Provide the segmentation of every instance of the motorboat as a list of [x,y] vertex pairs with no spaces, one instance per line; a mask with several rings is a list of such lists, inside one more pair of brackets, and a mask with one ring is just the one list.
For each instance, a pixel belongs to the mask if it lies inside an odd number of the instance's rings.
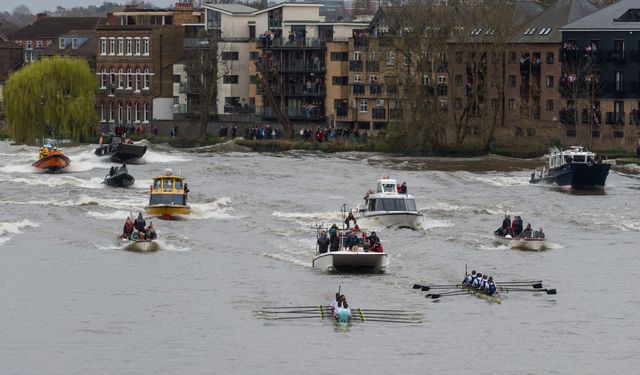
[[546,246],[546,238],[534,237],[511,237],[510,235],[502,236],[498,234],[494,234],[494,241],[499,244],[506,246],[510,248],[516,248],[524,250],[538,251],[543,250]]
[[99,156],[110,156],[110,160],[113,162],[119,163],[137,160],[143,156],[147,149],[147,144],[135,143],[129,139],[124,139],[121,137],[112,135],[109,143],[104,145],[101,143],[99,147],[95,150],[95,154]]
[[127,187],[131,185],[135,182],[135,178],[129,174],[126,165],[122,165],[121,167],[112,167],[112,168],[109,174],[105,176],[103,183],[110,186],[117,187]]
[[593,189],[602,190],[605,188],[605,184],[611,165],[611,164],[596,157],[595,153],[588,151],[583,146],[572,146],[567,150],[561,150],[555,147],[550,150],[548,165],[537,168],[531,175],[530,183],[547,183],[557,185],[567,190],[589,190]]
[[34,167],[45,170],[49,172],[57,172],[67,167],[70,163],[70,159],[66,156],[62,150],[54,146],[49,143],[45,143],[40,149],[39,152],[39,159],[31,165]]
[[129,251],[140,252],[153,252],[158,251],[159,247],[158,243],[154,240],[135,240],[135,241],[123,238],[124,237],[119,237],[118,239],[121,243],[125,245],[125,249]]
[[326,272],[360,271],[378,273],[385,273],[388,263],[388,256],[380,244],[375,249],[371,249],[363,231],[351,231],[352,235],[356,236],[358,240],[358,244],[350,248],[346,247],[347,230],[337,232],[339,244],[338,251],[328,251],[324,253],[316,252],[312,262],[312,267]]
[[171,169],[166,169],[164,175],[153,178],[153,183],[150,188],[150,193],[149,204],[145,208],[146,213],[152,216],[156,216],[162,219],[170,220],[182,217],[190,213],[190,206],[187,205],[187,197],[189,190],[182,176],[174,176]]
[[407,193],[406,184],[398,185],[396,181],[387,177],[377,180],[375,191],[370,189],[365,196],[365,203],[358,206],[356,213],[358,221],[363,220],[364,226],[371,226],[371,221],[377,224],[389,227],[409,228],[414,229],[420,224],[423,215],[417,210],[414,197],[413,195]]

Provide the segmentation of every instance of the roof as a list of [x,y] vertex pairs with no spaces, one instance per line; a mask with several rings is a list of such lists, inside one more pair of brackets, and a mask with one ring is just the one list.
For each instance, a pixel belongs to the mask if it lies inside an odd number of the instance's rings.
[[589,2],[584,0],[557,0],[557,2],[520,27],[513,37],[512,42],[517,43],[562,43],[562,35],[560,28],[570,23],[583,18],[598,11],[598,8]]
[[625,15],[640,14],[640,0],[621,0],[588,16],[574,21],[561,28],[562,31],[600,30],[611,30],[628,31],[626,30],[637,31],[640,27],[640,19],[636,17],[636,21],[615,21]]
[[95,29],[97,25],[106,24],[106,19],[102,17],[44,17],[36,21],[32,24],[26,26],[9,35],[10,39],[41,38],[55,38],[71,30],[90,30]]
[[243,5],[239,4],[205,4],[205,7],[221,11],[225,13],[232,14],[251,14],[259,10],[258,9]]
[[58,43],[52,43],[43,51],[43,55],[48,56],[62,55],[67,56],[91,57],[95,58],[97,45],[96,44],[95,38],[89,38],[81,45],[74,50],[70,44],[63,50],[60,49]]
[[516,2],[515,18],[514,21],[514,26],[517,27],[527,21],[540,14],[544,11],[544,7],[536,1],[532,0],[520,0]]
[[0,39],[0,49],[18,49],[22,50],[22,47],[17,44],[12,42],[6,41]]

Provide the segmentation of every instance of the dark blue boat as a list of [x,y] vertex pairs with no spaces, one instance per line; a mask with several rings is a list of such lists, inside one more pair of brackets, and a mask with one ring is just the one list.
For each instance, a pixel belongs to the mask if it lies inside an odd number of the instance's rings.
[[530,183],[545,183],[554,184],[568,190],[604,190],[606,181],[611,165],[598,159],[594,153],[586,150],[580,146],[573,146],[568,150],[560,150],[556,148],[551,149],[548,165],[537,168],[531,175]]

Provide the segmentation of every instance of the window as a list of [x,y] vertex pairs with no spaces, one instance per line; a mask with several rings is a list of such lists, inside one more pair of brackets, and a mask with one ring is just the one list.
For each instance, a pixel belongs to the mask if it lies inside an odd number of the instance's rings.
[[118,103],[118,109],[116,122],[118,123],[122,123],[123,117],[123,105],[122,103]]
[[515,51],[511,51],[509,52],[508,63],[510,64],[514,64],[516,61],[516,53]]
[[148,103],[144,103],[143,117],[143,121],[144,123],[148,123],[149,121],[149,105]]
[[456,75],[455,78],[455,85],[458,86],[462,86],[462,75]]
[[144,37],[143,40],[143,54],[144,56],[148,56],[150,53],[150,41],[149,37]]
[[149,85],[150,73],[148,68],[145,68],[143,78],[143,89],[145,90],[149,90]]
[[509,87],[516,87],[516,76],[514,75],[510,75],[509,78]]
[[136,69],[135,78],[135,91],[138,92],[139,92],[142,86],[142,77],[141,73],[140,68],[138,68]]
[[223,76],[223,83],[228,84],[238,84],[239,81],[238,76],[239,75],[227,75]]
[[368,104],[367,99],[360,99],[359,107],[359,111],[362,112],[367,112],[368,110]]
[[104,56],[105,55],[107,54],[107,43],[106,38],[102,37],[101,39],[100,37],[100,55]]
[[239,60],[239,53],[237,52],[222,52],[222,61],[235,61]]
[[554,109],[554,101],[551,99],[547,99],[546,102],[546,110],[549,111],[553,111]]
[[439,85],[440,84],[447,84],[447,76],[443,75],[438,75],[437,80]]
[[624,75],[622,71],[616,71],[615,74],[615,90],[619,92],[624,91]]
[[374,51],[370,51],[372,52],[369,52],[368,60],[371,61],[377,61],[377,53]]
[[388,51],[386,57],[386,64],[391,66],[396,64],[396,56],[394,52],[392,51]]
[[132,88],[133,90],[133,78],[132,69],[129,68],[127,71],[127,89],[131,90]]
[[554,53],[552,52],[547,52],[546,55],[546,63],[549,64],[554,64]]
[[514,110],[516,109],[516,100],[514,99],[509,99],[509,110],[513,111]]
[[498,99],[496,98],[492,98],[491,101],[491,109],[494,110],[498,109]]
[[249,57],[251,61],[256,61],[258,58],[258,52],[256,51],[251,51],[250,53],[250,57]]
[[32,45],[32,41],[27,41],[26,44],[26,50],[31,50],[33,49]]
[[77,40],[77,38],[72,38],[72,44],[71,42],[72,48],[73,49],[77,49],[78,45]]
[[118,83],[117,85],[118,89],[123,89],[124,79],[124,72],[122,68],[120,68],[118,72]]
[[348,52],[332,52],[330,57],[332,61],[347,61],[348,59]]
[[108,84],[109,92],[110,95],[115,95],[116,81],[115,69],[111,68],[109,72],[109,80]]
[[454,101],[454,108],[457,109],[461,109],[462,107],[462,100],[460,98],[456,98]]
[[547,88],[551,88],[554,87],[554,76],[546,76],[546,86]]
[[124,53],[124,38],[120,37],[119,39],[118,37],[118,50],[117,55],[123,55]]
[[113,103],[109,103],[109,120],[110,122],[114,122],[115,114],[115,109]]
[[115,38],[111,37],[110,39],[109,37],[109,55],[115,55]]
[[126,116],[126,122],[127,124],[131,124],[132,120],[132,108],[131,103],[127,103]]
[[43,46],[43,41],[41,40],[37,40],[36,43],[36,48],[42,48]]
[[360,75],[358,74],[354,74],[354,83],[356,83],[357,84],[362,82],[362,79]]
[[103,101],[100,106],[101,110],[100,108],[101,118],[101,122],[106,122],[105,105]]
[[131,37],[127,37],[126,40],[126,55],[132,55],[132,39]]
[[455,53],[455,62],[458,63],[462,63],[463,59],[463,53],[459,51]]
[[361,52],[359,51],[355,51],[353,56],[353,60],[356,61],[360,61],[361,59]]
[[140,107],[138,103],[135,103],[134,106],[134,122],[139,124],[141,116],[140,115]]
[[337,85],[341,86],[348,85],[348,76],[333,76],[332,79],[333,85]]
[[136,37],[135,40],[135,55],[139,56],[141,53],[141,41],[140,37]]
[[104,68],[101,69],[100,78],[100,87],[101,89],[105,89],[107,85],[107,78],[106,69]]
[[60,38],[59,41],[59,49],[64,49],[65,47],[65,40],[64,38]]

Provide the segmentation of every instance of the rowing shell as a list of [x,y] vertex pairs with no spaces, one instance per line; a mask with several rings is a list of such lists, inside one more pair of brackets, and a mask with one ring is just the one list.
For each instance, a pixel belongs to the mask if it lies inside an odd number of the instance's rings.
[[501,296],[495,295],[488,295],[480,291],[474,289],[465,285],[456,285],[456,287],[463,290],[469,294],[475,295],[476,297],[487,300],[488,301],[494,303],[501,304],[502,300]]

